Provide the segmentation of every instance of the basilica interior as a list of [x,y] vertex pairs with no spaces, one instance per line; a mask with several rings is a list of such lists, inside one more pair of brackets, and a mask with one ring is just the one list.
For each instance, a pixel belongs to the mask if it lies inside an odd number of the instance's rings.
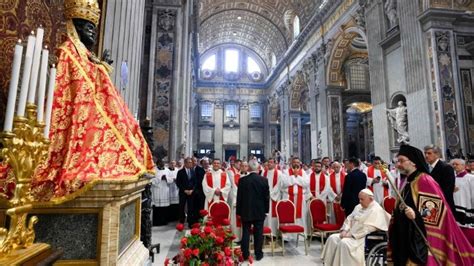
[[[260,161],[277,156],[285,161],[292,157],[299,157],[305,164],[316,158],[328,157],[338,162],[353,156],[367,162],[377,156],[390,163],[404,142],[422,149],[425,145],[434,144],[440,147],[444,158],[474,158],[474,1],[466,0],[118,0],[98,0],[101,14],[97,24],[97,41],[91,51],[101,59],[107,53],[113,68],[110,78],[129,111],[140,127],[150,149],[153,160],[178,161],[190,156],[216,158],[226,162],[232,157],[244,160],[254,155]],[[147,254],[139,246],[140,221],[135,219],[131,226],[136,230],[128,234],[112,228],[127,225],[123,217],[140,217],[141,194],[146,182],[135,181],[139,183],[116,183],[99,186],[91,185],[86,192],[63,197],[54,204],[39,203],[40,231],[51,226],[57,230],[66,230],[67,226],[47,216],[60,213],[58,219],[98,231],[97,238],[83,238],[81,229],[70,236],[80,241],[89,241],[92,247],[82,252],[68,252],[75,243],[57,242],[65,251],[61,261],[85,265],[134,265],[134,254]],[[20,38],[26,43],[29,34],[41,26],[44,30],[43,43],[49,51],[48,65],[57,64],[59,48],[67,33],[64,4],[68,0],[6,0],[0,3],[0,59],[0,121],[2,125],[6,113],[14,50]],[[169,227],[153,228],[148,245],[161,242],[162,247],[153,265],[162,265],[166,257],[179,250],[173,225]],[[304,248],[292,246],[286,258],[276,256],[257,265],[276,265],[295,262],[308,265],[321,263],[319,243],[313,245],[308,257],[297,257],[304,253]],[[117,246],[107,246],[100,237],[119,238]],[[53,242],[51,235],[37,232],[38,242]],[[112,204],[103,206],[97,201],[114,198]],[[101,219],[115,212],[121,213],[107,222]],[[0,192],[6,192],[7,182],[0,182]],[[4,214],[0,220],[0,226],[5,226]],[[92,215],[93,219],[87,220],[84,215]],[[41,218],[48,221],[41,227]]]

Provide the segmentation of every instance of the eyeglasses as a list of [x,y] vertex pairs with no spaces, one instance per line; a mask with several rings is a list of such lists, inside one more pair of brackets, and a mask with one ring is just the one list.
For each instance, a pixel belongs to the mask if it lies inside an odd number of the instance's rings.
[[399,160],[395,160],[395,163],[400,163],[401,164],[405,162],[410,161],[409,159],[403,159]]

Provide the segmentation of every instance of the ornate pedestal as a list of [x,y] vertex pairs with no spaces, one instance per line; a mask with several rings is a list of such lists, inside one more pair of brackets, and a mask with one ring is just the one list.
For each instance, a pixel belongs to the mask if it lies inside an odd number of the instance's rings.
[[137,181],[100,181],[91,189],[73,200],[58,205],[46,204],[40,206],[36,204],[30,215],[36,215],[39,221],[35,226],[36,242],[47,243],[54,249],[62,248],[64,252],[60,260],[56,265],[142,265],[147,261],[149,254],[147,250],[140,240],[141,193],[150,180],[142,179]]

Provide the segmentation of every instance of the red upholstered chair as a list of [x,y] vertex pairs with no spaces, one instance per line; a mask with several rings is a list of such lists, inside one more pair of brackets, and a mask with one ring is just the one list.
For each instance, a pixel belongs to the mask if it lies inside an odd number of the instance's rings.
[[394,197],[388,196],[383,199],[383,204],[382,202],[383,207],[387,213],[392,214],[395,207],[396,201],[396,199]]
[[324,247],[324,238],[325,238],[327,234],[338,233],[344,222],[345,216],[343,211],[338,203],[333,203],[333,207],[335,215],[336,221],[336,223],[325,223],[313,224],[313,230],[319,233],[319,234],[321,238],[321,251]]
[[327,223],[326,207],[323,201],[319,199],[314,199],[310,201],[309,206],[311,222],[311,236],[310,240],[309,245],[310,246],[314,236],[316,232],[315,231],[315,226],[321,224]]
[[[263,231],[263,235],[266,236],[270,237],[271,244],[272,256],[274,256],[274,242],[273,240],[274,236],[271,227],[265,226],[264,225]],[[254,227],[251,227],[250,232],[252,240],[253,240],[253,233]]]
[[304,231],[304,227],[299,225],[295,224],[296,220],[296,209],[292,201],[286,200],[282,200],[277,202],[276,208],[276,212],[278,221],[278,227],[281,235],[282,243],[283,255],[285,255],[284,239],[283,238],[285,234],[297,234],[296,244],[296,248],[298,245],[299,235],[303,236],[304,240],[305,249],[305,253],[307,256],[307,244],[306,235]]
[[223,222],[226,218],[228,222],[230,218],[230,208],[228,204],[224,201],[218,201],[220,202],[215,202],[210,205],[209,210],[209,217],[211,217],[212,221],[215,225],[220,225],[225,226],[230,225]]

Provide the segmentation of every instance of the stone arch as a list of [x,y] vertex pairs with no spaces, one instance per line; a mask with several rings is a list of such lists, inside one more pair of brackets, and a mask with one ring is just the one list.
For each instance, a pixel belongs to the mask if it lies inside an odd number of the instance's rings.
[[406,98],[403,92],[397,92],[393,94],[390,100],[390,104],[389,108],[394,108],[398,106],[398,102],[401,101],[403,101],[406,105]]
[[364,50],[360,49],[352,49],[351,45],[354,39],[360,37],[364,42],[367,48],[367,37],[362,29],[354,25],[353,20],[350,26],[343,27],[343,30],[335,39],[332,51],[330,51],[330,55],[327,66],[327,74],[326,78],[329,85],[340,86],[346,87],[346,80],[343,71],[344,62],[351,57],[358,57],[367,58],[368,56],[367,49]]

